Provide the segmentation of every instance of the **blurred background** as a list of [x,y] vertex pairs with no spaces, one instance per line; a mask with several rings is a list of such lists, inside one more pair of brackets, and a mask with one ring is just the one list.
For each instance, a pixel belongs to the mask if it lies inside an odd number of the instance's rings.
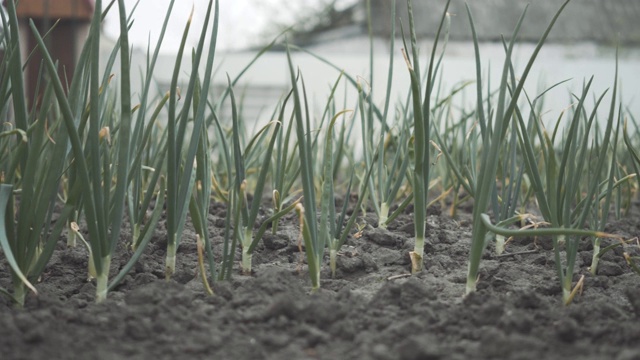
[[[215,85],[219,92],[226,86],[226,72],[233,78],[249,63],[260,49],[288,28],[287,40],[325,58],[353,77],[369,80],[369,29],[373,35],[373,83],[366,84],[372,88],[375,101],[383,101],[389,67],[389,55],[394,54],[393,99],[403,100],[409,88],[409,76],[401,53],[402,43],[398,38],[391,49],[391,0],[368,0],[221,0]],[[577,92],[590,76],[595,76],[593,91],[600,94],[613,84],[616,45],[619,45],[620,82],[624,104],[635,114],[640,114],[640,27],[637,21],[640,15],[640,0],[573,0],[561,16],[540,55],[526,88],[532,96],[558,81],[570,79],[568,83],[553,91],[546,106],[549,119],[556,119],[560,111],[571,103],[570,91]],[[501,36],[509,36],[527,4],[526,0],[473,0],[470,4],[479,38],[484,78],[497,85],[504,57]],[[243,115],[246,119],[267,120],[278,100],[290,86],[284,46],[276,46],[262,57],[239,82],[236,91],[242,95]],[[95,2],[91,0],[20,0],[18,8],[20,18],[39,18],[38,27],[44,32],[57,18],[64,19],[50,38],[51,48],[69,46],[69,39],[73,38],[74,48],[52,51],[61,58],[78,53]],[[475,62],[470,30],[464,0],[453,0],[449,9],[451,16],[450,36],[444,58],[441,85],[444,92],[475,78]],[[155,76],[160,94],[168,89],[177,50],[186,23],[192,10],[194,15],[188,45],[196,47],[208,0],[177,0],[174,6]],[[154,49],[170,0],[126,0],[127,11],[134,11],[134,23],[129,35],[133,48],[134,67],[144,68],[148,45]],[[522,70],[528,57],[542,33],[562,2],[558,0],[538,0],[530,4],[515,54],[516,71]],[[338,78],[339,71],[304,53],[295,53],[294,62],[302,70],[313,104],[323,105],[330,85]],[[420,49],[426,63],[446,0],[414,0],[414,9]],[[103,57],[107,59],[119,34],[117,6],[110,11],[103,24]],[[406,1],[400,0],[396,4],[397,26],[396,36],[400,35],[400,22],[408,26]],[[353,108],[357,93],[345,90],[346,108]],[[72,68],[71,57],[61,62]],[[184,67],[183,72],[187,75],[191,70]],[[370,10],[371,22],[366,21]],[[282,35],[277,41],[285,42]]]
[[[327,38],[327,32],[337,30],[348,37],[366,32],[366,0],[222,0],[220,4],[220,20],[221,32],[219,40],[220,48],[227,50],[239,50],[249,47],[256,47],[268,42],[284,29],[292,26],[301,42],[322,42],[335,41],[339,37]],[[623,44],[640,44],[640,25],[636,22],[640,11],[640,2],[633,0],[604,1],[600,0],[573,0],[550,36],[550,40],[565,43],[579,41],[613,45],[618,38]],[[557,0],[540,0],[533,2],[522,0],[476,0],[469,2],[473,12],[477,31],[481,41],[500,41],[500,36],[510,34],[525,7],[530,4],[527,17],[524,23],[521,39],[527,41],[537,41],[543,28],[564,1]],[[130,10],[137,4],[135,20],[130,37],[135,44],[145,47],[149,39],[155,44],[159,33],[160,17],[164,15],[169,4],[169,0],[125,0]],[[173,10],[169,33],[165,39],[164,52],[170,52],[178,46],[184,25],[192,8],[194,9],[194,28],[201,27],[208,1],[202,0],[177,1]],[[416,0],[414,6],[419,36],[433,36],[446,1],[442,0]],[[390,31],[391,0],[371,0],[371,11],[374,18],[372,24],[375,35],[388,38]],[[451,2],[450,11],[454,17],[450,40],[470,40],[470,31],[464,5],[465,1],[455,0]],[[117,14],[113,13],[106,18],[104,29],[107,35],[114,37],[118,34]],[[404,20],[407,27],[406,0],[398,0],[396,14]],[[191,40],[194,45],[196,37],[192,35]]]
[[[532,96],[558,81],[570,79],[569,83],[554,90],[547,103],[549,120],[555,120],[559,112],[572,102],[568,91],[579,92],[584,81],[594,75],[594,92],[601,93],[613,84],[616,44],[620,45],[620,75],[623,99],[635,115],[640,113],[640,83],[636,80],[640,75],[640,27],[637,22],[640,15],[640,0],[573,0],[556,24],[529,80],[528,89]],[[227,72],[233,77],[250,61],[258,50],[288,28],[287,40],[327,59],[352,76],[369,79],[369,52],[367,0],[235,0],[220,2],[220,29],[218,40],[221,75]],[[529,1],[523,0],[473,0],[470,4],[481,46],[484,75],[494,83],[498,84],[503,58],[501,36],[509,36]],[[284,91],[289,87],[286,61],[281,47],[262,57],[244,77],[238,90],[242,92],[245,118],[266,118]],[[384,99],[390,52],[394,54],[393,94],[399,99],[404,98],[409,87],[409,78],[401,53],[402,43],[398,40],[390,50],[391,22],[391,0],[370,0],[371,30],[374,35],[374,65],[373,90],[374,98],[381,103]],[[451,89],[463,82],[475,78],[474,57],[471,33],[463,0],[453,0],[448,11],[452,16],[449,43],[445,56],[442,80],[443,91]],[[520,71],[524,66],[522,59],[526,59],[562,2],[557,0],[538,0],[530,4],[520,36],[521,43],[515,54],[516,66]],[[132,35],[134,44],[144,50],[149,39],[154,45],[159,31],[159,19],[169,1],[143,0],[138,3]],[[329,87],[338,76],[338,71],[310,56],[299,54],[295,59],[318,106],[322,106]],[[426,61],[446,0],[413,1],[420,47]],[[200,29],[208,1],[180,2],[174,7],[170,29],[163,48],[169,63],[178,46],[184,25],[193,6],[194,10],[193,29]],[[397,23],[396,36],[400,36],[400,22],[408,26],[406,1],[398,0],[396,6]],[[105,23],[105,34],[114,38],[118,33],[116,20],[109,16]],[[226,85],[225,76],[215,79],[220,89]],[[190,38],[191,45],[195,46],[198,35],[194,32]],[[348,101],[355,101],[356,94],[347,94]]]
[[[315,25],[323,21],[318,15],[333,11],[340,12],[347,10],[358,4],[359,0],[297,0],[293,1],[279,0],[221,0],[220,5],[220,27],[219,48],[223,50],[239,50],[260,46],[271,41],[281,31],[291,26],[301,30],[312,30]],[[129,11],[137,4],[135,20],[130,37],[133,43],[144,48],[149,40],[155,45],[160,33],[161,21],[169,6],[170,0],[126,0]],[[168,32],[164,40],[163,53],[174,53],[179,45],[186,22],[192,9],[194,10],[193,29],[199,29],[202,25],[208,1],[204,0],[177,0],[174,6]],[[105,19],[104,27],[105,35],[116,38],[119,33],[117,10]],[[189,38],[192,46],[197,44],[197,34],[193,32]],[[103,0],[105,9],[109,1]]]

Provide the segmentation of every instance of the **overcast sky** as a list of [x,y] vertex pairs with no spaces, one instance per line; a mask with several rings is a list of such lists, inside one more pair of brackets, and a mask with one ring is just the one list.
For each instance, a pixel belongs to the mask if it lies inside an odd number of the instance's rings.
[[[263,34],[273,27],[273,22],[284,23],[294,22],[296,17],[306,9],[312,9],[320,7],[324,3],[328,3],[332,0],[220,0],[220,20],[218,42],[218,48],[225,49],[236,49],[254,45],[265,39]],[[197,33],[202,27],[205,13],[209,0],[176,0],[174,6],[166,36],[163,42],[163,52],[176,52],[179,45],[186,22],[193,6],[195,10],[195,14],[190,33],[190,45],[196,45],[198,37]],[[130,40],[135,46],[145,48],[150,35],[152,45],[156,43],[170,0],[140,0],[139,4],[134,15],[135,23],[129,34]],[[117,6],[105,21],[104,30],[109,36],[116,37],[119,33]],[[137,0],[125,0],[127,11],[131,11]],[[338,7],[353,3],[358,0],[338,0]],[[107,4],[107,0],[102,1]]]
[[[246,46],[250,41],[251,35],[266,25],[266,21],[260,18],[250,5],[253,0],[238,0],[230,1],[221,1],[220,31],[219,42],[220,47],[229,48]],[[201,29],[204,19],[204,14],[208,5],[208,1],[200,0],[177,0],[174,5],[167,33],[163,42],[163,52],[173,52],[178,48],[186,22],[193,7],[195,11],[189,39],[192,45],[196,44],[198,37],[195,30]],[[170,1],[166,0],[141,0],[134,14],[134,24],[129,34],[130,40],[135,46],[144,47],[150,37],[151,44],[155,44],[160,33],[163,20],[169,5]],[[117,37],[119,33],[119,29],[117,9],[105,19],[104,31],[110,36]],[[137,0],[126,0],[127,11],[131,11]]]

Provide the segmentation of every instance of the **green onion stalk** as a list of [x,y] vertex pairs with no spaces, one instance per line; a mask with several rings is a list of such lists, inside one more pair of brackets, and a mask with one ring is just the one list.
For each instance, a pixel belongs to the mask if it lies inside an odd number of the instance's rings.
[[[325,142],[323,160],[321,188],[321,212],[319,236],[325,238],[329,248],[331,274],[335,277],[337,255],[357,217],[354,212],[347,227],[342,231],[351,186],[353,179],[353,172],[351,178],[340,218],[338,219],[335,212],[334,173],[333,130],[338,117],[339,118],[350,110],[343,110],[335,115],[330,122],[325,137]],[[364,197],[364,192],[361,192],[355,208],[357,210],[360,206]],[[367,189],[367,182],[363,182],[363,189]]]
[[[623,178],[622,181],[615,181],[615,173],[617,165],[617,150],[620,124],[621,120],[622,112],[619,108],[615,133],[611,142],[611,158],[609,161],[609,171],[606,181],[606,187],[598,198],[594,203],[594,209],[592,213],[594,228],[603,231],[608,220],[609,214],[614,193],[614,189],[621,185],[625,181],[631,178],[629,177]],[[601,238],[593,238],[593,252],[591,265],[589,270],[594,275],[596,275],[600,257],[599,256],[601,248]],[[603,200],[599,200],[603,196]]]
[[37,294],[33,283],[39,278],[55,247],[57,239],[70,212],[65,209],[52,229],[52,217],[58,189],[65,164],[65,154],[68,143],[67,133],[61,126],[60,115],[53,98],[53,90],[50,84],[37,83],[36,92],[45,87],[42,99],[35,99],[30,113],[27,108],[24,92],[23,66],[20,51],[20,37],[15,4],[10,2],[6,13],[0,13],[5,31],[1,40],[5,45],[5,55],[2,60],[0,77],[4,79],[0,84],[0,113],[9,114],[9,104],[13,104],[13,123],[6,123],[0,135],[0,169],[2,173],[0,180],[0,247],[11,269],[13,293],[0,287],[0,292],[13,300],[18,307],[23,306],[28,289]]
[[[387,140],[392,138],[391,130],[386,126],[381,126],[380,139],[378,146],[377,172],[378,196],[380,200],[380,205],[378,211],[378,226],[384,229],[405,207],[399,206],[397,210],[390,214],[390,209],[400,190],[405,181],[405,176],[410,164],[410,159],[406,154],[406,147],[410,133],[408,128],[409,124],[405,119],[399,118],[399,129],[400,133],[399,138],[395,139],[398,147],[389,167],[386,161]],[[386,95],[381,120],[383,124],[387,122],[389,110],[393,73],[395,39],[396,19],[396,0],[391,1],[391,28],[390,45],[389,66],[387,77],[387,82]],[[373,77],[369,80],[373,83]]]
[[[123,71],[121,78],[120,123],[118,127],[118,144],[112,156],[109,140],[109,124],[101,115],[110,112],[102,89],[108,84],[106,79],[101,86],[99,80],[99,45],[102,2],[98,0],[91,25],[89,36],[81,57],[86,62],[80,62],[79,67],[88,69],[89,113],[86,146],[86,151],[83,147],[79,132],[75,124],[73,112],[80,108],[77,99],[83,98],[81,93],[68,101],[54,64],[32,21],[30,25],[44,58],[44,63],[51,78],[54,91],[62,112],[62,117],[71,142],[78,178],[74,185],[81,188],[83,206],[86,210],[86,215],[90,239],[91,253],[96,272],[96,302],[106,300],[108,279],[111,256],[119,237],[127,185],[130,143],[131,118],[129,66],[129,50],[126,13],[123,0],[118,2],[120,15],[121,37],[119,41],[121,56],[121,67]],[[115,190],[111,186],[113,178],[111,170],[115,170]]]
[[[157,120],[169,100],[170,95],[168,91],[158,100],[155,106],[151,106],[149,94],[153,85],[153,75],[175,1],[172,0],[169,4],[154,51],[147,55],[147,63],[142,90],[140,96],[140,102],[137,106],[137,115],[131,136],[133,140],[131,144],[131,162],[129,176],[130,189],[127,194],[127,206],[133,234],[131,244],[132,250],[136,251],[142,243],[150,228],[154,228],[156,224],[149,223],[147,213],[156,191],[157,186],[163,174],[163,169],[167,152],[167,131],[158,134]],[[156,203],[160,202],[159,196],[156,196]],[[152,115],[146,120],[148,112]]]
[[[296,211],[300,219],[301,236],[304,241],[307,257],[309,269],[309,274],[312,284],[313,291],[317,291],[320,286],[320,270],[327,238],[319,236],[318,225],[316,217],[316,198],[313,173],[313,166],[314,162],[311,150],[312,146],[310,123],[308,111],[308,107],[306,113],[306,118],[303,118],[302,98],[299,90],[289,48],[287,45],[287,57],[289,66],[290,80],[293,88],[294,114],[296,125],[296,130],[301,171],[301,178],[303,189],[303,203],[296,205]],[[304,93],[304,83],[300,75],[301,83]],[[322,201],[328,201],[328,198]],[[322,207],[326,207],[325,203]]]
[[[35,292],[33,285],[40,277],[52,255],[65,224],[71,213],[71,207],[65,207],[58,215],[58,219],[53,218],[59,188],[66,163],[66,155],[68,143],[68,135],[62,123],[57,105],[54,100],[52,86],[47,84],[42,98],[43,102],[38,110],[32,110],[34,115],[30,116],[28,126],[25,130],[11,126],[8,130],[0,132],[0,169],[2,173],[0,181],[0,217],[3,221],[0,225],[0,247],[10,266],[13,289],[13,294],[4,289],[0,289],[0,293],[5,294],[21,307],[24,303],[28,290]],[[3,82],[1,94],[10,94],[18,87],[9,87],[9,82]],[[19,60],[15,63],[9,62],[9,68],[15,66],[20,70],[21,64]],[[15,60],[18,51],[6,55]],[[9,103],[2,100],[3,105]]]
[[[634,172],[626,177],[627,178],[632,176],[639,177],[640,175],[640,153],[637,148],[633,143],[629,134],[628,123],[625,119],[623,130],[623,138],[631,164],[633,171]],[[627,263],[639,274],[640,274],[637,270],[638,269],[633,260],[630,256],[626,256]],[[598,260],[603,253],[605,249],[598,252],[597,256]],[[592,271],[595,272],[594,267],[592,262]],[[636,125],[636,135],[637,133],[637,123]],[[630,119],[634,120],[632,115]],[[596,254],[595,251],[595,245],[594,248],[594,254]],[[623,179],[619,180],[622,181]]]
[[[277,134],[276,151],[275,158],[273,162],[273,167],[272,180],[273,184],[272,199],[274,213],[278,213],[282,210],[287,198],[291,195],[291,190],[299,172],[300,167],[295,167],[295,153],[290,154],[288,145],[290,141],[294,122],[292,117],[287,125],[286,134],[284,131],[284,126],[281,126]],[[278,227],[278,220],[275,220],[272,225],[272,233],[276,234]],[[281,109],[279,121],[284,121],[283,112]],[[291,91],[288,96],[292,95]]]
[[[329,209],[333,219],[329,222],[329,226],[332,236],[328,236],[328,244],[330,256],[330,267],[332,278],[335,278],[337,267],[337,257],[338,253],[346,241],[358,217],[356,213],[357,209],[360,209],[366,197],[366,193],[368,190],[368,181],[371,176],[374,167],[372,164],[367,171],[361,182],[361,187],[358,193],[358,199],[354,207],[354,212],[345,224],[345,220],[347,211],[348,201],[345,200],[340,215],[335,219],[335,213]],[[349,199],[354,176],[353,171],[346,191],[345,199]]]
[[[493,127],[489,132],[489,124],[481,122],[481,126],[486,127],[482,132],[483,142],[483,148],[480,161],[480,168],[474,193],[473,225],[472,242],[469,261],[466,290],[467,294],[474,292],[477,284],[479,266],[486,243],[487,226],[482,219],[483,214],[488,209],[496,178],[498,164],[497,159],[509,127],[509,122],[516,108],[519,97],[523,89],[526,79],[541,48],[558,17],[570,0],[567,0],[556,14],[542,36],[528,62],[515,88],[509,88],[508,77],[511,66],[511,58],[514,45],[522,23],[526,14],[526,8],[517,24],[506,51],[506,56],[501,79],[497,105]],[[472,31],[476,56],[478,107],[478,113],[484,118],[481,79],[479,75],[481,69],[478,42],[472,15],[467,5],[467,12]],[[509,94],[510,101],[506,100]]]
[[[282,176],[276,181],[277,187],[273,190],[274,210],[273,214],[263,221],[258,230],[254,233],[252,226],[256,222],[259,206],[260,205],[258,199],[261,198],[266,181],[267,175],[267,171],[270,167],[273,149],[277,141],[281,141],[282,122],[285,116],[286,104],[293,93],[291,90],[285,98],[279,112],[278,120],[268,124],[262,130],[266,130],[267,126],[273,127],[273,132],[265,153],[254,194],[254,201],[245,226],[245,234],[242,245],[242,264],[243,272],[248,274],[251,273],[251,258],[257,245],[266,231],[270,224],[275,232],[279,219],[294,210],[300,199],[296,200],[285,206],[281,198],[279,189],[287,193],[292,185],[290,181],[286,184],[285,178],[286,174],[291,172],[291,162],[286,161],[287,155],[277,154],[275,166],[279,168],[275,171],[275,176]],[[287,136],[288,140],[291,130],[291,126],[290,124]],[[282,150],[281,144],[277,147]]]
[[412,55],[412,62],[405,53],[405,60],[410,73],[414,123],[414,136],[409,140],[414,150],[413,157],[414,173],[413,177],[415,242],[414,250],[410,254],[412,266],[412,273],[422,272],[424,265],[424,249],[426,226],[427,191],[429,180],[430,156],[427,144],[430,138],[431,118],[431,97],[433,88],[435,56],[439,38],[445,22],[450,24],[450,16],[447,12],[450,2],[446,4],[435,39],[429,64],[424,100],[423,99],[420,78],[419,59],[412,7],[412,2],[408,1],[408,5]]
[[[604,98],[606,91],[596,99],[594,108],[589,115],[583,106],[592,83],[593,77],[584,85],[582,94],[579,98],[571,121],[560,145],[561,149],[560,156],[554,147],[562,114],[559,118],[552,135],[541,129],[533,105],[531,109],[530,125],[535,126],[543,151],[535,151],[528,135],[528,129],[518,108],[514,109],[519,128],[519,136],[528,175],[542,214],[546,221],[553,227],[563,231],[552,236],[557,273],[563,292],[563,302],[568,305],[572,300],[576,289],[580,284],[572,288],[572,282],[580,234],[567,234],[565,229],[579,229],[585,226],[589,214],[597,213],[601,199],[605,199],[605,204],[610,203],[611,193],[622,182],[614,182],[612,169],[606,170],[605,166],[608,156],[606,151],[617,136],[612,137],[613,127],[616,121],[615,106],[617,91],[617,64],[611,107],[604,134],[600,137],[597,133],[595,141],[600,145],[589,147],[591,141],[590,132],[594,127],[598,107]],[[544,163],[544,179],[537,167],[539,163]],[[594,234],[599,227],[596,222],[596,227],[589,236],[599,238],[604,236]],[[564,245],[565,259],[563,264],[560,245]],[[543,162],[538,158],[541,154]],[[600,221],[606,221],[603,216]]]
[[[525,172],[525,167],[519,165],[521,163],[517,155],[517,148],[518,142],[517,131],[517,127],[512,126],[510,132],[510,137],[509,141],[504,143],[503,156],[498,160],[502,170],[498,176],[501,186],[498,190],[496,181],[494,184],[493,196],[491,198],[491,205],[494,216],[498,222],[514,218],[521,220],[522,216],[516,215],[519,199],[521,195],[521,187]],[[495,239],[495,250],[497,255],[503,254],[505,248],[505,243],[506,239],[503,235],[496,234]]]
[[[168,237],[165,275],[168,280],[175,271],[176,257],[176,252],[181,236],[196,180],[194,165],[202,133],[205,129],[205,112],[208,107],[207,100],[213,74],[213,65],[217,41],[219,14],[219,1],[210,0],[205,16],[204,24],[197,47],[192,56],[192,71],[183,100],[185,104],[181,111],[177,114],[178,91],[178,77],[180,73],[182,58],[191,21],[191,16],[186,26],[179,49],[171,83],[169,103],[167,166],[167,223]],[[209,37],[204,76],[204,81],[200,84],[198,70],[203,59],[205,40]],[[186,133],[187,123],[192,123],[191,134]],[[214,19],[209,33],[208,33],[212,10]],[[193,105],[193,114],[190,110]]]
[[[522,237],[551,236],[555,238],[562,237],[584,237],[611,238],[620,239],[620,236],[599,231],[578,229],[556,228],[526,229],[527,230],[508,229],[498,226],[493,225],[488,215],[483,213],[481,216],[481,220],[488,231],[505,236]],[[577,286],[571,290],[571,280],[568,280],[570,286],[566,287],[563,283],[563,301],[565,305],[570,304],[576,295],[579,289]]]
[[[105,138],[107,126],[101,117],[105,104],[99,80],[99,45],[102,2],[98,0],[96,6],[87,42],[83,53],[87,53],[89,84],[89,118],[86,145],[88,149],[84,150],[74,119],[73,110],[67,98],[61,82],[58,78],[56,68],[33,22],[30,25],[39,47],[42,51],[46,68],[51,78],[54,91],[62,112],[62,116],[71,142],[74,159],[78,172],[78,178],[76,185],[82,188],[83,206],[86,210],[92,256],[96,271],[96,301],[100,302],[106,299],[108,278],[111,256],[119,237],[127,183],[130,141],[131,117],[129,71],[129,50],[126,15],[123,1],[118,1],[120,16],[121,33],[120,44],[122,74],[121,79],[121,102],[120,125],[118,129],[118,144],[114,166],[112,166],[109,145]],[[112,192],[112,168],[115,170],[116,185]],[[85,66],[82,62],[79,67]]]
[[[281,121],[275,121],[268,124],[261,129],[253,138],[243,153],[240,143],[240,130],[238,114],[235,97],[230,79],[228,79],[230,94],[232,113],[233,129],[232,133],[233,143],[233,159],[235,164],[237,189],[238,193],[244,195],[239,198],[241,215],[241,224],[234,225],[241,227],[240,240],[242,247],[242,262],[241,260],[242,272],[247,275],[251,274],[253,249],[252,244],[260,238],[254,239],[253,234],[253,226],[256,221],[259,211],[261,200],[270,166],[274,146],[276,142],[278,133],[281,126]],[[250,207],[246,198],[247,186],[246,175],[247,171],[245,161],[250,154],[259,154],[263,158],[253,195],[253,200]],[[270,135],[270,139],[264,150],[262,145],[270,127],[273,127]],[[285,107],[283,104],[281,115],[283,114]],[[285,106],[288,97],[285,100]],[[255,152],[258,149],[263,150]]]

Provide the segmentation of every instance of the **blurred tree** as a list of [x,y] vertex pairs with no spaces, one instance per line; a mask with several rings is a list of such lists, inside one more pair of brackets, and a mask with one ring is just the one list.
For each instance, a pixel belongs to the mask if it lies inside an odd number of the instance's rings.
[[267,1],[259,0],[252,0],[252,5],[260,12],[266,15],[269,20],[265,29],[256,39],[258,43],[264,43],[272,40],[272,38],[288,28],[292,28],[294,42],[304,42],[306,34],[338,27],[351,23],[352,10],[364,2],[360,0],[300,0],[296,1],[278,0]]

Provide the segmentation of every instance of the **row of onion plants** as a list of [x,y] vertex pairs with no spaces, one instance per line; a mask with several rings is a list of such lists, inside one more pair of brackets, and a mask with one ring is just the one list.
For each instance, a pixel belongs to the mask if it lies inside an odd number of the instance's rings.
[[[99,67],[100,23],[107,11],[116,11],[115,0],[101,13],[102,2],[98,0],[89,35],[68,88],[58,77],[56,65],[46,49],[44,36],[31,27],[44,58],[39,96],[30,106],[24,96],[23,65],[14,3],[9,1],[8,14],[1,19],[11,29],[2,40],[9,46],[0,68],[0,112],[13,112],[14,121],[0,131],[0,166],[3,174],[0,187],[0,245],[12,272],[13,288],[0,291],[22,305],[28,288],[33,291],[66,228],[69,247],[79,238],[88,250],[89,277],[96,278],[96,300],[102,302],[140,258],[164,215],[166,226],[166,279],[174,274],[184,227],[195,227],[200,272],[208,292],[213,292],[208,282],[230,279],[239,258],[241,274],[252,275],[253,256],[266,230],[278,233],[280,219],[295,211],[299,218],[300,246],[304,253],[313,291],[321,286],[321,270],[328,263],[332,277],[337,275],[337,254],[350,237],[361,213],[372,208],[378,218],[377,226],[385,228],[412,203],[416,245],[410,255],[412,273],[427,271],[429,255],[423,252],[429,237],[426,208],[437,202],[450,206],[452,217],[461,203],[473,199],[473,231],[470,245],[466,294],[475,292],[483,252],[493,243],[498,254],[504,252],[508,239],[514,236],[549,236],[553,239],[555,262],[565,304],[571,303],[583,282],[573,283],[578,246],[581,241],[593,241],[592,273],[597,271],[598,260],[609,250],[630,243],[603,231],[611,216],[621,217],[635,193],[640,157],[635,139],[640,132],[632,116],[630,126],[623,126],[624,109],[618,104],[617,72],[612,84],[608,115],[604,123],[597,116],[607,94],[597,94],[593,108],[587,105],[594,79],[587,80],[570,110],[560,113],[551,132],[541,123],[540,104],[547,93],[561,89],[561,81],[531,99],[524,86],[537,56],[568,1],[563,4],[545,30],[522,72],[517,74],[511,58],[526,9],[509,39],[503,40],[505,57],[497,89],[483,79],[481,57],[471,9],[466,8],[475,50],[476,77],[445,92],[439,83],[452,19],[445,5],[431,51],[425,59],[420,56],[411,1],[408,5],[408,41],[401,23],[403,51],[396,54],[393,34],[383,104],[374,102],[373,37],[369,26],[371,48],[368,78],[342,72],[339,65],[285,42],[289,87],[272,109],[270,121],[252,131],[235,92],[239,79],[276,41],[263,48],[237,76],[226,76],[226,87],[220,95],[212,92],[219,18],[218,1],[210,0],[196,48],[186,49],[192,21],[186,23],[169,87],[161,96],[152,97],[154,69],[174,1],[164,19],[160,40],[148,56],[140,94],[133,103],[128,30],[133,19],[122,0],[117,1],[121,35],[102,72]],[[318,112],[309,104],[303,69],[297,70],[291,52],[298,49],[337,70],[324,105]],[[213,242],[208,217],[213,200],[226,205],[225,226],[222,242]],[[109,272],[115,248],[123,242],[134,252],[115,276]],[[398,76],[408,76],[410,83],[403,100],[392,100],[392,83]],[[394,56],[403,55],[409,73],[393,73]],[[544,218],[533,228],[520,227],[531,211]],[[463,95],[475,85],[475,106],[465,108]],[[357,98],[354,102],[336,97],[340,85]],[[187,78],[182,81],[183,60],[192,62]],[[271,191],[273,208],[263,207],[263,196]],[[121,236],[126,218],[132,228],[131,236]],[[625,251],[625,260],[637,271],[636,259]],[[619,239],[602,248],[602,238]],[[388,20],[394,30],[396,13]],[[341,207],[335,206],[339,197],[345,199]]]

